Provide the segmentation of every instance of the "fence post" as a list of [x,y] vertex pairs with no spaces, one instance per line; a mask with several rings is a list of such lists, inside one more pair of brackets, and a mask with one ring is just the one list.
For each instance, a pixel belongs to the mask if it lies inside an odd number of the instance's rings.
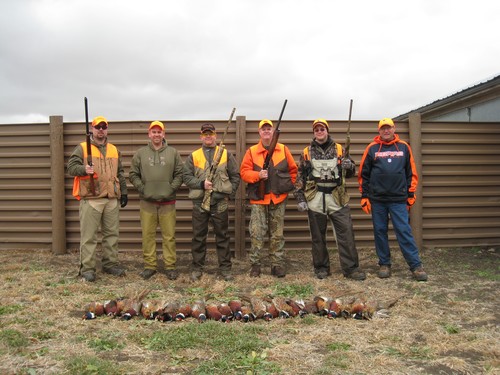
[[[235,202],[235,255],[237,259],[242,259],[246,257],[245,238],[246,231],[245,218],[246,209],[245,200],[246,191],[244,182],[242,181],[236,193]],[[246,116],[236,116],[236,159],[238,166],[240,166],[245,152],[246,152]]]
[[65,185],[64,177],[65,173],[64,164],[64,148],[63,125],[63,116],[50,116],[50,134],[51,188],[52,210],[52,254],[59,255],[67,253],[66,240],[65,207]]
[[422,148],[421,113],[411,113],[409,116],[409,138],[419,179],[418,187],[416,193],[416,201],[410,212],[410,219],[412,230],[418,249],[422,249],[423,243],[423,185],[422,162]]

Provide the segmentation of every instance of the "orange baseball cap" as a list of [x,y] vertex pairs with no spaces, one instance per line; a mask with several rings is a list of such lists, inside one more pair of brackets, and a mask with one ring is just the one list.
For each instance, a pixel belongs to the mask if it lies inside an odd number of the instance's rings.
[[148,130],[149,130],[156,126],[160,127],[163,132],[165,130],[164,125],[162,122],[158,121],[152,121],[150,125]]

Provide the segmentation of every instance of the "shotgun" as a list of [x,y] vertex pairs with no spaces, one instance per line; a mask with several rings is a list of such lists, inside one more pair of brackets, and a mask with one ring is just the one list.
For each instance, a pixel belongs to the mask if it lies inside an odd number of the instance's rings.
[[[274,131],[272,139],[263,165],[262,170],[267,170],[268,168],[277,144],[279,139],[280,132],[279,128],[284,111],[287,104],[287,98],[284,102],[279,118],[278,122]],[[258,196],[260,200],[264,198],[266,187],[266,180],[260,180],[258,188]]]
[[[87,97],[85,97],[84,100],[85,110],[86,132],[86,137],[87,159],[87,163],[89,166],[93,166],[91,150],[90,131],[89,127],[88,108],[88,104]],[[96,195],[95,189],[95,185],[94,181],[93,174],[89,176],[90,180],[89,181],[91,194]]]
[[[347,131],[346,141],[345,148],[345,153],[344,158],[349,158],[350,156],[350,147],[351,139],[350,135],[351,119],[352,111],[353,101],[351,98],[350,102],[349,113]],[[347,189],[345,181],[345,177],[346,171],[342,167],[342,183],[344,191],[344,193],[347,193]]]
[[[233,116],[235,112],[235,108],[233,108],[226,126],[225,131],[219,144],[210,167],[209,172],[207,176],[207,181],[213,182],[214,176],[215,176],[215,172],[217,168],[220,163],[223,153],[225,149],[224,140],[231,124]],[[213,190],[211,189],[209,190],[205,190],[203,200],[201,204],[201,208],[206,212],[210,212],[211,197]]]

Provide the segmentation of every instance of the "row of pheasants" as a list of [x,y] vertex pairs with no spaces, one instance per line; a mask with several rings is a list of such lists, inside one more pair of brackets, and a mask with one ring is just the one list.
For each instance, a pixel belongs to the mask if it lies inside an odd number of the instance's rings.
[[145,290],[130,298],[121,298],[104,302],[91,302],[85,308],[83,319],[93,319],[99,316],[119,317],[125,320],[138,316],[148,319],[166,322],[171,321],[181,321],[191,317],[200,322],[211,320],[225,322],[236,320],[247,322],[262,319],[267,321],[278,318],[303,317],[308,314],[313,314],[335,318],[339,317],[369,320],[376,315],[383,317],[387,315],[387,311],[378,302],[352,298],[343,301],[339,298],[334,298],[319,296],[310,301],[297,300],[283,297],[262,298],[254,296],[241,298],[219,303],[208,303],[203,300],[198,300],[191,303],[180,303],[176,301],[144,300],[149,291]]

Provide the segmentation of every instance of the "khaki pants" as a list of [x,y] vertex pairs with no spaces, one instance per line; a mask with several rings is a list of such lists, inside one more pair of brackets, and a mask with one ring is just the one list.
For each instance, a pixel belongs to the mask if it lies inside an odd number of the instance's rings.
[[100,226],[102,235],[102,268],[110,268],[118,265],[118,248],[119,226],[119,208],[117,199],[100,198],[98,199],[82,199],[80,202],[79,213],[81,238],[80,243],[80,273],[91,271],[96,272],[96,260],[97,234]]
[[142,200],[140,202],[140,214],[142,233],[142,248],[144,260],[144,267],[147,269],[157,269],[156,239],[156,231],[159,224],[162,237],[162,245],[164,265],[166,270],[175,269],[176,265],[176,249],[175,236],[176,214],[175,204],[162,205]]

